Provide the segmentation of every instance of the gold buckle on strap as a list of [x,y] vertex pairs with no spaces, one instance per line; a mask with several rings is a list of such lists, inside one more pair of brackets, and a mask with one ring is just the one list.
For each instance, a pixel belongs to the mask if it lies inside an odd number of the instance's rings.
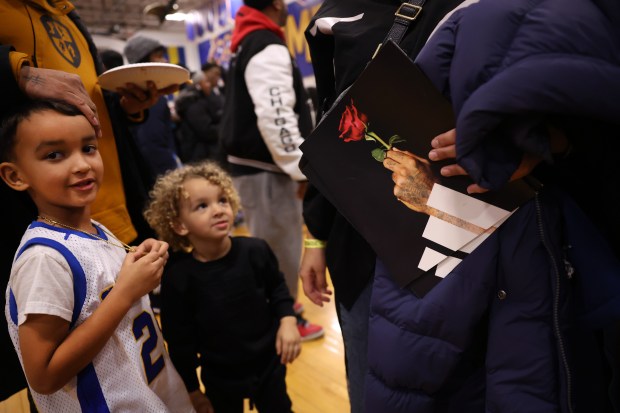
[[[422,10],[422,7],[417,5],[413,5],[405,2],[401,4],[397,11],[396,10],[395,16],[400,17],[407,20],[412,21],[416,19]],[[411,15],[412,16],[405,14],[402,13],[403,9],[410,9]]]

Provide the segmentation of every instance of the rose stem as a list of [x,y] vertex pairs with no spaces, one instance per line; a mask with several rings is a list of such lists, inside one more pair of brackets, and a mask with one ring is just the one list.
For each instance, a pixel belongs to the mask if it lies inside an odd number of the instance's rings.
[[392,149],[391,148],[391,145],[386,144],[378,135],[373,132],[368,132],[365,134],[369,135],[374,138],[378,141],[388,150]]

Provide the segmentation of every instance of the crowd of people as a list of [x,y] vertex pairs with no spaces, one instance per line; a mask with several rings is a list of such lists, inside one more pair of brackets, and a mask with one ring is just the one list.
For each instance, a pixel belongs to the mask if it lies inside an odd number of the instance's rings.
[[[322,338],[323,328],[306,320],[298,295],[300,287],[311,302],[321,307],[333,297],[344,343],[347,386],[351,413],[620,412],[620,223],[613,208],[620,196],[615,162],[620,111],[620,5],[613,0],[534,1],[452,0],[432,3],[421,0],[324,0],[305,30],[316,82],[314,106],[282,32],[289,12],[286,0],[245,0],[236,13],[227,69],[210,60],[191,73],[191,82],[159,89],[150,80],[145,89],[131,83],[113,93],[99,88],[97,75],[126,63],[167,62],[165,46],[158,39],[137,34],[127,40],[123,53],[97,49],[70,1],[11,0],[0,5],[0,80],[4,94],[0,101],[0,208],[3,213],[0,265],[6,319],[1,336],[0,401],[27,387],[31,412],[75,411],[244,412],[244,399],[262,413],[292,412],[294,406],[286,387],[286,366],[299,356],[303,341]],[[435,137],[428,155],[388,149],[382,164],[393,179],[395,197],[407,206],[428,201],[410,194],[424,175],[419,166],[441,161],[443,177],[469,176],[469,194],[498,190],[511,181],[532,176],[536,195],[520,207],[423,298],[398,284],[366,240],[303,174],[304,155],[300,146],[388,40],[396,42],[453,105],[456,127]],[[250,236],[231,236],[241,215]],[[59,49],[53,39],[58,32],[70,43]],[[594,188],[602,178],[608,183],[604,190]],[[426,179],[428,193],[436,183]]]

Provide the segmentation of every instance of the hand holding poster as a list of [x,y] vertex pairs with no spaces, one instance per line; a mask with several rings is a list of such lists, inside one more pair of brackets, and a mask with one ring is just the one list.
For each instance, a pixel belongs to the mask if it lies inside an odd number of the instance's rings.
[[[465,188],[473,182],[467,177],[441,177],[440,168],[455,161],[431,162],[427,157],[433,137],[454,128],[454,117],[449,103],[435,88],[422,72],[397,46],[390,42],[385,45],[352,86],[337,101],[301,147],[305,155],[300,168],[309,179],[369,243],[388,268],[398,285],[410,288],[419,296],[423,296],[455,267],[520,205],[535,194],[532,188],[523,181],[512,182],[500,191],[468,196]],[[399,180],[398,199],[395,195],[393,175],[396,171],[408,178]]]

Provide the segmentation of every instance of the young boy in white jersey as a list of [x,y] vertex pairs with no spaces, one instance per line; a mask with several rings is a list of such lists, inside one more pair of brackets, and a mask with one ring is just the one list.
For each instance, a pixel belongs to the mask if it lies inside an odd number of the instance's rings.
[[147,293],[159,284],[168,255],[166,243],[150,239],[133,248],[118,240],[101,225],[90,218],[90,208],[103,179],[103,167],[95,132],[86,118],[75,108],[54,102],[30,101],[3,117],[0,127],[0,175],[6,184],[14,190],[27,192],[37,207],[38,217],[26,230],[15,258],[6,294],[6,315],[10,334],[40,412],[192,412],[193,408],[186,391],[163,346],[163,341],[150,308]]
[[[195,408],[200,412],[213,408],[215,412],[244,413],[243,400],[248,397],[260,413],[291,413],[292,404],[285,388],[286,363],[292,362],[300,353],[300,336],[293,307],[293,301],[275,256],[265,240],[251,237],[231,237],[230,233],[239,204],[239,198],[228,175],[212,161],[171,170],[159,178],[151,192],[151,201],[145,213],[148,222],[160,238],[168,242],[173,250],[183,250],[166,267],[162,285],[162,328],[172,360],[184,381]],[[200,391],[196,368],[198,364],[205,394]]]

